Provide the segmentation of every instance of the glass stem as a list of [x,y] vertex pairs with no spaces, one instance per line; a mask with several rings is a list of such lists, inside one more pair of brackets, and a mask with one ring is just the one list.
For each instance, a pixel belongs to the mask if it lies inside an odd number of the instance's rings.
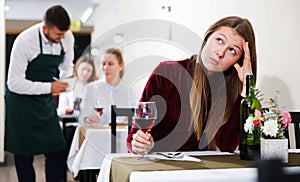
[[[144,157],[147,158],[148,158],[148,152],[147,148],[148,148],[146,143],[144,154]],[[146,135],[148,135],[148,132],[146,132]]]

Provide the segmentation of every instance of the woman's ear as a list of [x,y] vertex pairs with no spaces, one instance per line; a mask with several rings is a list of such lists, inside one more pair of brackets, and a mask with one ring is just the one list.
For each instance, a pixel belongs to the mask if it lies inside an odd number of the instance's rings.
[[124,68],[124,63],[123,63],[121,64],[120,65],[120,70],[118,71],[122,71]]

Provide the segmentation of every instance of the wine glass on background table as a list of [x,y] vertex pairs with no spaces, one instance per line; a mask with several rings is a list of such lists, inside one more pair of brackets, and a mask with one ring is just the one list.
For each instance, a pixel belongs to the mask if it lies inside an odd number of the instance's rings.
[[94,83],[93,87],[94,97],[93,96],[94,100],[94,110],[98,112],[99,118],[103,113],[103,106],[101,97],[104,97],[102,96],[98,93],[102,93],[99,91],[99,87],[97,83]]
[[95,97],[94,106],[94,108],[98,113],[100,117],[103,113],[103,106],[101,102],[101,99],[99,97]]
[[[157,108],[155,102],[139,102],[136,109],[135,108],[134,116],[133,118],[136,125],[136,126],[147,134],[149,133],[155,124],[157,117]],[[148,155],[147,146],[145,149],[144,155],[140,158],[139,159],[147,160],[151,159],[146,155]]]

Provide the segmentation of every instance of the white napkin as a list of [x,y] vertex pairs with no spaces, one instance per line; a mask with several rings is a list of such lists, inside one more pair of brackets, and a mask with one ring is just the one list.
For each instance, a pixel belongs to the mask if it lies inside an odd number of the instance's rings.
[[217,151],[189,151],[185,152],[181,152],[185,155],[194,156],[206,156],[221,155],[237,155],[234,153],[225,152]]

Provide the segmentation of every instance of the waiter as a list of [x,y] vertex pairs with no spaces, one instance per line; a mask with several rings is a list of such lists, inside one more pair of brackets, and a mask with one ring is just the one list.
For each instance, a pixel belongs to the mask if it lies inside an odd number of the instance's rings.
[[61,79],[72,75],[74,54],[73,48],[74,44],[74,37],[69,29],[70,25],[70,19],[67,12],[63,7],[58,5],[50,8],[46,11],[43,22],[32,26],[21,33],[15,40],[12,50],[8,74],[6,99],[5,144],[5,150],[14,154],[15,164],[19,182],[30,182],[35,181],[35,172],[33,166],[33,161],[34,155],[41,154],[45,155],[46,182],[61,182],[62,175],[64,171],[64,155],[66,147],[65,141],[59,124],[59,120],[56,111],[56,107],[55,100],[52,95],[58,94],[66,89],[67,83],[52,79],[59,75]]

